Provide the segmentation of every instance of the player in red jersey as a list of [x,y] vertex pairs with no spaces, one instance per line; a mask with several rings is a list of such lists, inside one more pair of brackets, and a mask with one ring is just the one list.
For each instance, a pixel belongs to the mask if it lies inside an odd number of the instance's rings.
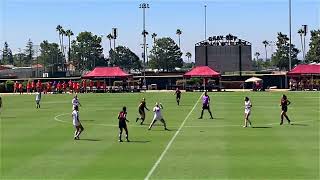
[[143,125],[143,123],[145,119],[145,109],[149,111],[148,107],[147,109],[145,98],[144,97],[139,105],[138,110],[140,117],[138,117],[136,118],[136,122],[140,119],[142,120],[140,124]]
[[63,80],[62,87],[65,94],[67,91],[67,83],[64,81]]
[[42,84],[40,80],[38,80],[36,84],[36,86],[37,92],[41,92],[42,90]]
[[17,80],[14,84],[14,93],[17,93],[19,89],[19,84]]
[[27,83],[27,87],[26,87],[27,89],[27,93],[30,93],[31,91],[31,82],[29,80]]
[[62,86],[60,82],[61,81],[58,81],[57,86],[57,93],[61,93],[62,87]]
[[90,91],[91,93],[94,85],[94,83],[91,79],[89,82]]
[[99,80],[97,80],[97,84],[96,87],[97,85],[97,90],[100,90],[101,85]]
[[120,111],[118,116],[119,124],[119,131],[120,129],[119,136],[119,142],[123,142],[121,138],[122,136],[123,129],[124,129],[126,134],[126,138],[127,142],[130,142],[128,138],[128,131],[126,122],[129,122],[126,117],[127,116],[126,107],[124,106],[122,110],[123,111]]
[[87,89],[87,84],[86,80],[82,80],[82,89],[83,93],[86,93],[87,92],[86,87]]
[[286,95],[282,95],[284,96],[282,97],[280,102],[281,110],[282,110],[281,113],[281,120],[280,125],[284,124],[283,123],[283,117],[285,117],[290,125],[291,120],[290,122],[290,120],[286,113],[287,113],[288,107],[291,103],[287,98]]
[[34,92],[36,88],[36,84],[33,80],[31,84],[31,88],[32,90],[30,91]]

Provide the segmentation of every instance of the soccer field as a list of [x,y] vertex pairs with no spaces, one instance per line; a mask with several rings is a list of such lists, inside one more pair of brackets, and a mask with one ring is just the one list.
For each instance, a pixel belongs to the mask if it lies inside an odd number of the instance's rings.
[[[79,98],[82,105],[80,109],[80,119],[85,129],[79,141],[73,140],[73,130],[71,115],[71,106],[72,95],[43,95],[41,109],[35,109],[35,95],[3,95],[3,107],[0,114],[1,156],[0,179],[152,179],[299,179],[319,179],[319,106],[320,101],[319,93],[305,92],[289,92],[285,94],[292,103],[289,107],[288,114],[293,123],[289,126],[286,122],[280,127],[280,108],[279,104],[282,93],[258,92],[209,92],[214,119],[209,119],[209,114],[205,111],[203,119],[199,119],[202,105],[199,99],[202,93],[183,93],[180,107],[176,105],[175,96],[171,93],[107,94],[80,94]],[[170,131],[164,131],[162,124],[158,123],[151,131],[146,130],[154,114],[147,111],[146,125],[140,125],[134,121],[138,114],[137,107],[142,97],[146,98],[148,108],[152,109],[156,101],[164,105],[163,114]],[[129,121],[128,125],[130,142],[118,143],[118,123],[117,116],[123,105],[127,105]],[[251,119],[255,128],[243,128],[244,96],[249,96],[253,105]]]

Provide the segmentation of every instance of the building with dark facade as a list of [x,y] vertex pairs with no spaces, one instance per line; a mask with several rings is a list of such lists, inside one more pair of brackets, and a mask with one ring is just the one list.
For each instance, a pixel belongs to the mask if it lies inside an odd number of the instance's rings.
[[243,71],[247,71],[252,70],[252,56],[251,43],[244,40],[239,39],[235,36],[230,34],[226,36],[216,36],[210,37],[206,40],[195,44],[195,62],[197,66],[204,65],[208,66],[221,73],[228,72]]

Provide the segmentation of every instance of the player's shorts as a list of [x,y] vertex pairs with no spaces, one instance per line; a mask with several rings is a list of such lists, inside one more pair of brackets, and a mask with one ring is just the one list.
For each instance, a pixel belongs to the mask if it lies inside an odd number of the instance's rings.
[[144,109],[139,109],[139,113],[142,117],[143,115],[144,117],[145,113]]
[[119,128],[127,128],[127,125],[125,121],[119,121]]
[[251,110],[249,110],[245,109],[245,114],[250,114],[251,112]]
[[40,102],[40,100],[36,100],[36,104],[39,104]]
[[281,108],[283,112],[287,112],[288,109],[287,106],[282,106],[282,108]]
[[203,104],[202,110],[203,109],[207,109],[208,111],[209,107],[209,104]]
[[177,95],[176,98],[176,99],[180,99],[181,97],[181,95]]

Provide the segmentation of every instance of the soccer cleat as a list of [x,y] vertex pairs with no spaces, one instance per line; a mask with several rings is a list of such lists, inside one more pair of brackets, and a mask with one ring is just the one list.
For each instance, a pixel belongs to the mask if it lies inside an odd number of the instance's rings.
[[243,128],[246,128],[248,126],[243,126]]
[[140,125],[143,125],[143,122],[141,122]]
[[280,122],[280,125],[284,124],[282,123],[284,122]]
[[202,119],[202,117],[197,118],[200,119]]
[[130,140],[128,139],[125,140],[128,142],[130,142]]
[[136,118],[136,123],[139,119],[140,118]]
[[169,129],[165,128],[165,130],[169,131]]
[[120,138],[119,142],[123,142]]
[[148,128],[148,130],[151,130],[151,128]]
[[213,117],[210,117],[210,119],[213,119]]

